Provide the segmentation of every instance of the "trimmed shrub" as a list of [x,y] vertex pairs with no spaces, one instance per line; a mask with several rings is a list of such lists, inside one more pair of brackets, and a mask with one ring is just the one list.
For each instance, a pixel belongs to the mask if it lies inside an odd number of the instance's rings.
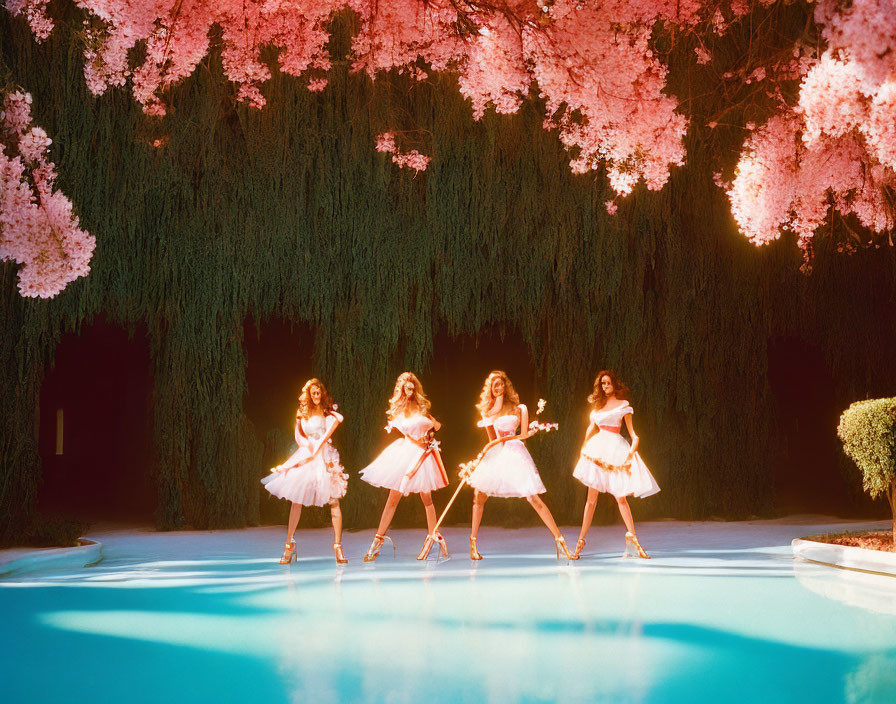
[[896,397],[855,402],[841,415],[837,434],[842,441],[844,451],[858,466],[863,474],[863,487],[874,499],[883,494],[887,496],[893,516],[893,535],[896,543]]

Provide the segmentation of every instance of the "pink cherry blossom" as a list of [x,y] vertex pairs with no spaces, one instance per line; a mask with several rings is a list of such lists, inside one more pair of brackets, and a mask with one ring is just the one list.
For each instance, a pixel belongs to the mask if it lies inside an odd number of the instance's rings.
[[87,274],[95,243],[94,237],[80,228],[71,203],[54,185],[56,177],[55,166],[47,157],[51,141],[42,128],[31,125],[31,94],[13,91],[5,96],[0,114],[0,260],[20,263],[18,288],[22,296],[48,298],[57,295],[72,281]]
[[431,161],[431,157],[425,156],[415,149],[405,152],[400,150],[396,145],[396,135],[392,132],[386,132],[379,135],[376,140],[376,150],[379,152],[392,153],[391,161],[402,168],[408,168],[418,172],[425,171]]
[[54,23],[47,13],[48,0],[3,0],[5,7],[13,16],[22,15],[27,19],[31,30],[37,40],[41,41],[48,38],[54,27]]
[[[127,84],[146,114],[165,114],[169,88],[193,73],[208,54],[211,37],[219,37],[223,70],[238,100],[258,109],[266,105],[265,86],[275,71],[302,78],[309,91],[324,91],[332,61],[328,48],[330,22],[336,13],[354,13],[350,60],[353,69],[376,81],[389,72],[425,81],[432,72],[451,72],[476,121],[490,111],[514,114],[537,88],[543,129],[556,133],[574,174],[592,174],[602,166],[617,197],[631,193],[640,183],[656,191],[668,182],[672,169],[683,164],[689,117],[668,87],[666,65],[654,52],[656,32],[693,42],[697,63],[712,66],[714,40],[774,0],[499,0],[489,4],[459,0],[118,0],[68,0],[84,12],[83,46],[87,87],[96,94]],[[756,94],[769,99],[768,117],[744,124],[748,132],[734,178],[726,188],[735,218],[748,238],[760,245],[792,229],[808,254],[814,234],[832,209],[855,217],[875,233],[893,226],[893,209],[885,195],[894,187],[896,156],[896,0],[816,0],[810,41],[800,36],[765,63],[724,71],[722,79],[763,84]],[[64,223],[66,210],[38,189],[52,189],[53,170],[48,159],[49,137],[30,123],[30,108],[13,100],[4,117],[4,183],[12,184],[18,163],[26,169],[35,206]],[[375,147],[400,167],[423,172],[431,162],[424,144],[404,145],[406,133],[392,129],[377,136]],[[2,0],[9,13],[25,18],[38,41],[47,38],[53,27],[48,0]],[[6,186],[11,204],[19,190]],[[711,128],[731,120],[706,120]],[[606,205],[615,211],[617,198]]]
[[395,136],[393,132],[386,132],[379,135],[376,140],[376,151],[381,152],[388,152],[392,153],[396,151]]
[[796,106],[782,105],[781,114],[772,118],[746,141],[732,186],[727,190],[735,217],[747,237],[758,244],[776,239],[784,229],[796,231],[804,251],[811,252],[811,241],[832,208],[845,215],[852,215],[872,233],[888,232],[894,227],[894,210],[887,195],[896,185],[896,40],[896,3],[891,0],[855,0],[849,4],[820,0],[814,16],[828,45],[817,61],[802,57],[798,66],[803,72]]

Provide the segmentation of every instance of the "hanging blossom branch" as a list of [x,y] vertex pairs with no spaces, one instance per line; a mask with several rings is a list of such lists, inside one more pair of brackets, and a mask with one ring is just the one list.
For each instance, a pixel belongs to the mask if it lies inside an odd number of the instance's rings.
[[[209,51],[213,26],[220,35],[224,74],[236,84],[238,99],[258,109],[266,103],[262,89],[273,67],[261,59],[263,48],[277,49],[277,68],[286,74],[307,77],[309,91],[325,90],[332,59],[328,51],[329,25],[335,14],[350,11],[358,18],[350,56],[353,70],[366,72],[373,81],[387,72],[406,73],[424,81],[428,71],[453,71],[477,121],[490,109],[506,114],[516,113],[535,86],[545,107],[543,127],[555,131],[569,153],[571,171],[584,175],[604,165],[616,196],[626,196],[639,182],[656,191],[667,183],[672,168],[685,162],[683,138],[689,123],[678,100],[667,92],[667,69],[651,46],[656,30],[669,37],[722,35],[757,8],[771,5],[773,0],[217,0],[69,0],[86,12],[85,80],[95,94],[130,82],[134,97],[148,114],[164,114],[166,90],[192,73]],[[792,76],[779,66],[760,66],[735,80],[765,85],[778,99],[774,114],[745,140],[738,168],[726,188],[739,228],[757,245],[774,240],[784,231],[794,230],[805,250],[830,209],[852,215],[875,233],[892,230],[896,139],[896,0],[817,0],[813,20],[825,43],[822,55],[795,44]],[[12,14],[25,16],[37,40],[45,39],[52,29],[47,0],[1,0]],[[431,159],[417,150],[402,150],[394,128],[378,135],[376,147],[400,167],[424,171]],[[696,42],[694,64],[712,64],[713,58],[707,44]],[[605,203],[611,214],[618,207],[616,198]],[[142,42],[145,52],[132,52]]]
[[5,8],[13,15],[21,15],[25,17],[36,39],[40,41],[48,38],[55,25],[46,12],[50,0],[4,0]]
[[376,151],[384,153],[392,153],[392,162],[403,168],[413,169],[416,172],[424,171],[432,158],[424,155],[415,149],[405,152],[398,149],[395,142],[395,134],[392,132],[386,132],[379,135],[376,140]]
[[[349,10],[359,18],[359,29],[352,41],[352,68],[375,79],[385,72],[410,73],[422,80],[428,75],[419,65],[421,61],[435,71],[451,70],[458,75],[461,92],[471,101],[474,117],[479,120],[490,106],[500,113],[515,113],[536,83],[546,103],[545,128],[556,130],[571,156],[570,168],[580,174],[607,163],[613,189],[625,195],[642,179],[650,189],[663,188],[672,166],[683,164],[686,118],[677,112],[677,99],[664,94],[666,70],[647,45],[658,21],[692,27],[705,5],[699,0],[505,0],[486,2],[467,0],[221,0],[213,4],[199,0],[74,0],[86,13],[85,79],[96,95],[130,80],[134,97],[149,115],[165,113],[164,90],[192,73],[208,52],[210,31],[215,24],[221,31],[223,71],[238,87],[238,99],[258,108],[265,104],[262,86],[271,76],[271,67],[260,58],[264,47],[275,47],[280,71],[297,76],[308,74],[310,90],[324,90],[331,59],[327,47],[329,22],[336,13]],[[2,0],[13,14],[25,14],[38,40],[47,37],[52,26],[46,12],[47,0]],[[392,157],[399,165],[423,171],[429,161],[422,155],[404,157],[399,149]],[[141,60],[131,51],[141,41],[146,46]]]
[[801,63],[798,102],[785,106],[747,140],[732,182],[727,189],[733,213],[742,231],[757,245],[777,240],[785,229],[797,233],[807,264],[811,266],[811,241],[832,209],[855,218],[872,233],[891,233],[895,224],[893,203],[896,190],[896,2],[892,0],[855,0],[850,3],[821,0],[815,8],[815,20],[827,45],[820,57]]
[[54,187],[56,176],[55,165],[49,160],[48,153],[51,142],[45,131],[31,124],[31,95],[14,91],[5,96],[0,114],[0,261],[12,260],[20,264],[18,288],[22,296],[49,298],[59,294],[72,280],[87,275],[96,239],[80,228],[78,218],[73,214],[71,201]]

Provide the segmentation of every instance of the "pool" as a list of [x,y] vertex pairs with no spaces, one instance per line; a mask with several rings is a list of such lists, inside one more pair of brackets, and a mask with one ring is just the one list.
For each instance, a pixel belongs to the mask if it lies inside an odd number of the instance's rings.
[[[490,702],[722,702],[727,701],[896,702],[896,578],[836,570],[791,559],[791,538],[828,529],[832,523],[645,523],[638,532],[653,561],[621,559],[622,528],[593,528],[583,560],[570,564],[554,559],[552,539],[543,528],[511,530],[484,527],[479,542],[485,559],[476,565],[467,559],[464,528],[444,531],[455,556],[440,563],[414,561],[424,531],[394,531],[399,558],[386,546],[375,565],[360,562],[373,531],[346,534],[344,542],[351,564],[338,569],[328,551],[332,536],[327,530],[298,531],[300,561],[284,568],[275,562],[283,537],[280,529],[165,534],[122,530],[92,535],[104,543],[105,560],[91,568],[44,570],[0,579],[0,699],[7,702]],[[576,529],[563,529],[573,543]]]

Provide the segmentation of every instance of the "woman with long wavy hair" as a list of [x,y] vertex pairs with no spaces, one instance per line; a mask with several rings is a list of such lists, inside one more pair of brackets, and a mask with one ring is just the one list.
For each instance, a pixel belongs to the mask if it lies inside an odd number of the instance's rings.
[[[588,402],[592,407],[589,417],[590,421],[580,458],[572,475],[588,487],[582,525],[575,552],[579,556],[586,543],[585,539],[591,524],[599,492],[611,493],[616,499],[621,516],[627,529],[625,555],[649,558],[637,539],[631,510],[626,497],[633,496],[641,498],[660,492],[660,487],[638,453],[640,440],[633,427],[633,410],[628,400],[628,389],[611,370],[602,370],[596,377]],[[621,436],[623,419],[632,440],[631,445]]]
[[387,431],[398,430],[403,436],[392,443],[370,464],[361,471],[361,478],[372,485],[390,490],[376,534],[364,559],[368,562],[376,560],[401,497],[413,493],[419,494],[425,509],[428,532],[438,542],[441,554],[448,556],[447,544],[440,533],[433,534],[437,518],[430,492],[447,486],[448,478],[432,436],[442,426],[429,412],[431,404],[425,395],[419,379],[411,372],[404,372],[397,378],[387,413]]
[[502,371],[493,371],[486,378],[476,407],[481,417],[480,426],[485,428],[491,441],[507,438],[487,451],[468,480],[474,491],[470,545],[470,556],[473,561],[483,559],[477,548],[478,532],[483,515],[485,502],[489,496],[526,498],[554,537],[558,559],[562,554],[570,559],[574,559],[549,509],[539,495],[546,491],[534,462],[522,441],[515,438],[517,429],[521,429],[521,435],[526,435],[529,428],[529,416],[527,407],[521,403],[507,375]]
[[342,516],[339,501],[346,493],[348,477],[341,464],[339,454],[330,439],[336,428],[343,420],[343,416],[337,412],[331,398],[322,382],[316,378],[311,378],[303,385],[299,398],[299,407],[296,414],[295,437],[298,448],[285,462],[272,469],[272,473],[261,481],[272,495],[291,501],[286,544],[280,563],[287,564],[296,558],[294,534],[297,527],[303,506],[323,506],[329,504],[334,532],[333,548],[338,564],[346,563],[341,544]]

